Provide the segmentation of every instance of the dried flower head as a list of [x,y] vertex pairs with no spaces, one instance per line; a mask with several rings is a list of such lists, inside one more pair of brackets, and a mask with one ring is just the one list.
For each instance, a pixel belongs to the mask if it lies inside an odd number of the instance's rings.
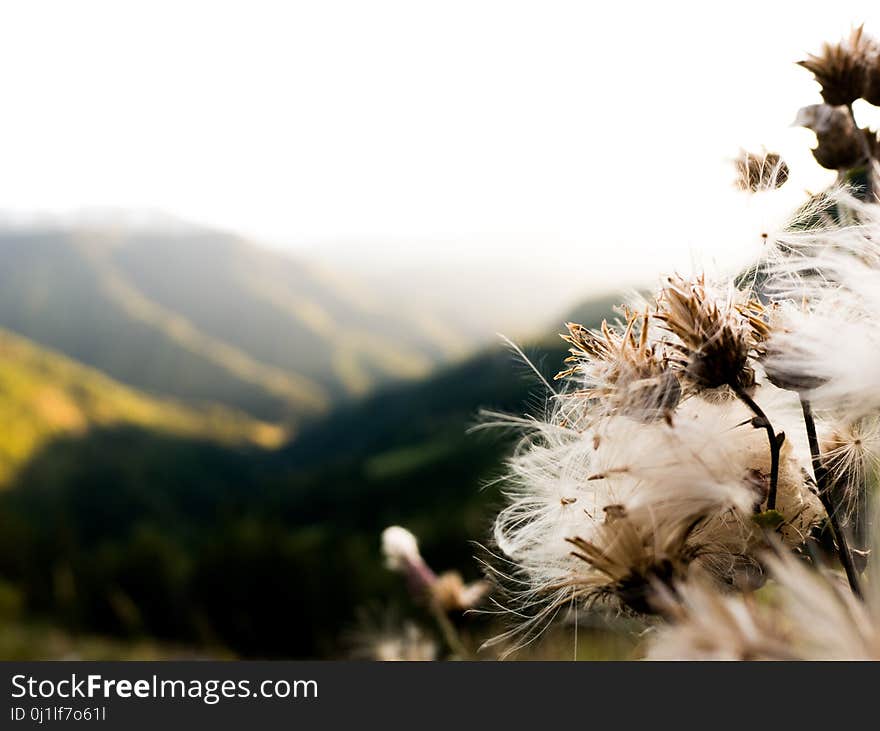
[[778,153],[769,152],[753,153],[743,150],[734,161],[735,168],[737,173],[736,184],[738,188],[744,191],[757,192],[779,188],[787,182],[789,175],[789,167]]
[[564,362],[570,366],[556,375],[556,379],[578,377],[583,378],[583,388],[576,392],[575,396],[595,399],[603,413],[623,413],[647,420],[658,418],[675,408],[681,396],[681,389],[677,378],[669,366],[667,350],[664,343],[649,340],[649,314],[647,310],[640,315],[625,310],[626,325],[622,333],[603,321],[599,332],[574,323],[567,323],[568,334],[560,336],[571,345],[570,355]]
[[654,659],[871,660],[880,659],[880,599],[875,587],[864,604],[852,594],[838,576],[812,569],[791,554],[779,550],[763,557],[775,582],[768,601],[762,602],[750,595],[720,597],[712,587],[704,584],[677,587],[676,596],[668,597],[665,607],[674,624],[658,631],[649,648],[648,657]]
[[409,531],[399,526],[391,526],[384,530],[382,536],[382,548],[388,568],[405,576],[412,591],[417,599],[426,599],[444,611],[464,611],[475,607],[483,599],[489,588],[488,582],[478,581],[466,584],[459,573],[455,571],[447,571],[438,576],[427,564],[420,554],[416,537]]
[[762,356],[766,375],[770,383],[781,389],[802,393],[807,393],[822,386],[827,381],[824,377],[812,374],[803,369],[798,369],[796,365],[798,361],[797,354],[808,355],[807,351],[799,349],[797,345],[790,349],[784,351],[778,339],[769,342]]
[[878,54],[878,45],[872,37],[864,33],[863,25],[851,30],[850,36],[835,44],[825,42],[819,54],[810,54],[808,58],[797,63],[812,73],[821,87],[821,94],[826,103],[834,106],[847,105],[866,94]]
[[489,584],[485,581],[477,581],[466,584],[460,574],[455,571],[448,571],[441,574],[431,587],[431,594],[433,601],[446,612],[463,611],[474,608],[483,600],[489,589]]
[[416,537],[409,531],[399,526],[391,526],[384,530],[381,537],[382,549],[388,568],[405,576],[413,592],[420,596],[429,591],[438,578],[421,556]]
[[831,424],[821,441],[823,464],[830,474],[834,500],[841,514],[841,522],[846,526],[855,526],[854,537],[858,544],[864,545],[864,529],[869,485],[875,484],[880,468],[880,419],[876,416],[854,419],[843,419]]
[[634,611],[649,614],[653,609],[650,598],[658,584],[669,586],[685,578],[691,565],[710,544],[699,534],[713,513],[712,506],[706,505],[692,515],[684,508],[675,518],[658,521],[647,506],[628,511],[623,505],[609,505],[604,507],[605,519],[591,540],[575,537],[567,539],[574,548],[572,555],[594,570],[573,573],[570,582],[575,597],[585,597],[592,601],[605,596],[613,598]]
[[[760,566],[754,557],[763,543],[763,533],[752,517],[766,499],[770,458],[762,432],[751,427],[749,410],[738,400],[710,402],[694,397],[681,402],[671,418],[644,422],[617,414],[592,421],[588,428],[573,428],[573,417],[561,406],[549,422],[522,420],[519,424],[532,430],[510,461],[504,492],[510,503],[496,519],[495,540],[504,562],[497,570],[510,591],[506,602],[520,620],[529,617],[519,629],[528,634],[568,602],[604,602],[644,611],[653,581],[681,578],[695,564],[720,583],[736,586],[760,584]],[[784,522],[778,529],[788,545],[799,545],[819,519],[821,508],[804,479],[806,447],[793,438],[782,446],[777,509]],[[776,398],[766,398],[769,415],[787,425],[776,409]]]
[[793,331],[797,318],[804,315],[805,304],[795,305],[789,302],[777,302],[770,306],[753,305],[753,309],[767,323],[768,333],[758,349],[758,357],[769,382],[780,389],[805,394],[823,385],[827,379],[810,371],[808,352]]
[[866,56],[866,74],[865,87],[862,94],[862,98],[870,104],[880,107],[880,44],[876,44]]
[[851,420],[880,409],[880,334],[877,327],[880,315],[880,219],[873,206],[840,196],[838,205],[856,222],[811,231],[795,239],[786,256],[768,266],[768,277],[764,283],[765,293],[777,303],[771,317],[772,325],[762,359],[766,372],[779,382],[800,390],[809,386],[808,397],[818,411],[845,411]]
[[749,363],[749,359],[757,345],[767,333],[766,325],[750,311],[751,303],[737,303],[739,295],[731,289],[725,294],[714,293],[705,285],[705,279],[702,275],[690,281],[679,276],[669,277],[658,301],[658,312],[654,315],[678,340],[670,346],[677,354],[670,360],[682,374],[699,389],[711,389],[727,386],[735,389],[750,390],[754,385],[754,372]]
[[817,104],[804,107],[799,110],[794,124],[809,129],[815,133],[818,145],[812,150],[814,158],[823,168],[839,171],[846,171],[864,164],[867,158],[876,157],[878,150],[878,141],[877,134],[869,129],[860,129],[856,124],[848,108],[844,106],[832,106],[825,104]]

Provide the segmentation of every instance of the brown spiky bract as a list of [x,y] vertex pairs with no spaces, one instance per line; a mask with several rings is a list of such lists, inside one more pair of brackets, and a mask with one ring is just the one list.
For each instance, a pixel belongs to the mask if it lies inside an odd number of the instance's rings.
[[863,31],[863,25],[852,30],[850,37],[835,44],[825,42],[819,54],[810,54],[808,58],[797,63],[812,73],[821,87],[821,94],[826,103],[833,106],[848,105],[857,99],[866,96],[875,96],[870,92],[876,84],[875,80],[878,52],[878,43]]
[[591,540],[575,537],[565,539],[573,548],[571,555],[590,566],[593,572],[574,572],[568,584],[577,596],[588,601],[606,600],[641,614],[652,614],[656,609],[653,601],[660,586],[669,589],[690,575],[692,569],[720,586],[738,583],[748,561],[742,552],[753,538],[749,526],[725,519],[708,503],[681,505],[663,517],[645,506],[629,509],[621,505],[609,505],[604,508],[605,518]]
[[769,152],[753,153],[743,150],[733,162],[737,173],[736,186],[743,191],[757,192],[779,188],[787,182],[789,175],[789,167],[778,153]]
[[849,170],[863,164],[868,156],[877,157],[878,143],[877,133],[868,128],[858,128],[847,106],[831,106],[827,104],[815,104],[800,108],[794,124],[809,129],[815,133],[818,145],[812,150],[815,160],[826,169],[841,171]]
[[[590,541],[577,537],[566,539],[574,548],[572,555],[595,568],[606,583],[602,584],[598,594],[612,596],[637,613],[651,613],[653,609],[649,599],[655,583],[670,585],[685,578],[689,564],[695,559],[697,549],[689,543],[689,538],[702,520],[702,516],[681,520],[672,529],[659,538],[646,528],[651,523],[631,519],[622,506],[608,506],[617,510],[606,509],[606,519],[595,540]],[[579,593],[588,596],[596,594],[598,587],[593,582],[580,577],[572,582]]]
[[658,301],[658,311],[654,316],[679,340],[670,345],[676,354],[671,360],[672,364],[699,389],[713,389],[726,386],[739,390],[750,390],[754,384],[754,373],[749,363],[749,357],[768,331],[753,302],[738,306],[730,298],[720,299],[708,293],[703,276],[690,280],[676,276],[669,277]]
[[657,418],[676,407],[681,395],[681,388],[669,365],[669,355],[663,343],[651,342],[649,338],[650,313],[646,310],[640,314],[624,310],[626,321],[625,329],[621,332],[603,320],[600,330],[594,331],[575,323],[566,323],[568,333],[560,336],[571,345],[565,363],[570,366],[556,375],[556,379],[582,375],[587,386],[577,393],[585,397],[605,399],[616,411],[649,419]]

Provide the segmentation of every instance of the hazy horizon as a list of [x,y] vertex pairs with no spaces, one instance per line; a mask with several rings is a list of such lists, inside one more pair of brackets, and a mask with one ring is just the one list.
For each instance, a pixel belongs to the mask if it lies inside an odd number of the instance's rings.
[[[517,335],[590,294],[655,282],[661,272],[699,267],[729,271],[757,254],[764,228],[780,223],[808,189],[819,190],[834,178],[811,158],[812,133],[790,126],[799,107],[820,99],[815,81],[794,62],[864,19],[869,30],[880,29],[880,14],[854,2],[753,4],[733,10],[696,5],[589,8],[581,3],[551,2],[537,15],[524,4],[488,2],[438,4],[328,2],[308,7],[260,3],[151,3],[140,8],[99,1],[71,4],[37,1],[9,12],[0,57],[19,70],[6,90],[7,104],[28,109],[0,143],[5,165],[0,209],[12,215],[161,215],[241,235],[255,242],[369,280],[403,302],[416,296],[465,313],[496,307],[499,327]],[[732,159],[740,148],[779,150],[792,167],[789,185],[770,196],[747,197],[732,188]],[[44,55],[34,36],[54,51]]]
[[[4,26],[3,61],[19,70],[6,90],[6,104],[28,109],[30,114],[12,118],[2,148],[5,170],[0,209],[55,212],[97,207],[152,209],[237,232],[278,248],[302,250],[341,240],[452,241],[503,257],[510,237],[536,248],[546,241],[570,254],[611,244],[634,256],[644,275],[656,266],[658,248],[680,255],[695,248],[717,254],[725,244],[707,242],[700,232],[721,214],[734,215],[743,205],[729,189],[730,159],[741,146],[779,148],[792,164],[792,197],[829,179],[809,156],[810,133],[789,128],[798,107],[819,97],[813,80],[793,62],[863,19],[870,30],[880,27],[880,12],[849,1],[811,14],[803,3],[759,4],[733,11],[694,5],[592,8],[569,2],[547,3],[539,16],[518,4],[490,2],[429,4],[332,2],[306,8],[263,4],[150,3],[139,9],[107,2],[37,2],[9,11]],[[685,201],[694,219],[680,226],[665,213]],[[676,23],[684,15],[704,19],[704,34],[693,33],[694,22]],[[54,51],[46,55],[34,36]]]

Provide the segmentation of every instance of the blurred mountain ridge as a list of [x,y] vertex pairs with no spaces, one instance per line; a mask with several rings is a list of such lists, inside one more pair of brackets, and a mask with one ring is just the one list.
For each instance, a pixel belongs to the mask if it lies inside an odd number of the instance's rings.
[[391,308],[356,283],[298,259],[261,248],[238,236],[175,221],[164,223],[154,217],[105,219],[95,215],[71,222],[37,220],[0,226],[0,326],[101,370],[120,381],[153,394],[196,403],[217,402],[265,420],[296,423],[328,411],[332,404],[361,395],[383,382],[425,376],[435,365],[463,355],[475,345],[473,339],[417,307]]

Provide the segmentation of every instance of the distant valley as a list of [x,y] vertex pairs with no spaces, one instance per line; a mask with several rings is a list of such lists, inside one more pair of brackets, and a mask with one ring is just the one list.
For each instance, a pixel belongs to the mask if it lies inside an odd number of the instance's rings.
[[113,225],[33,226],[0,229],[0,325],[107,373],[117,380],[159,396],[173,397],[192,403],[219,403],[264,420],[293,423],[327,412],[334,404],[366,393],[380,383],[424,376],[437,364],[461,356],[475,345],[473,340],[415,305],[403,308],[389,306],[381,297],[305,262],[257,247],[234,235],[181,224],[167,230]]

